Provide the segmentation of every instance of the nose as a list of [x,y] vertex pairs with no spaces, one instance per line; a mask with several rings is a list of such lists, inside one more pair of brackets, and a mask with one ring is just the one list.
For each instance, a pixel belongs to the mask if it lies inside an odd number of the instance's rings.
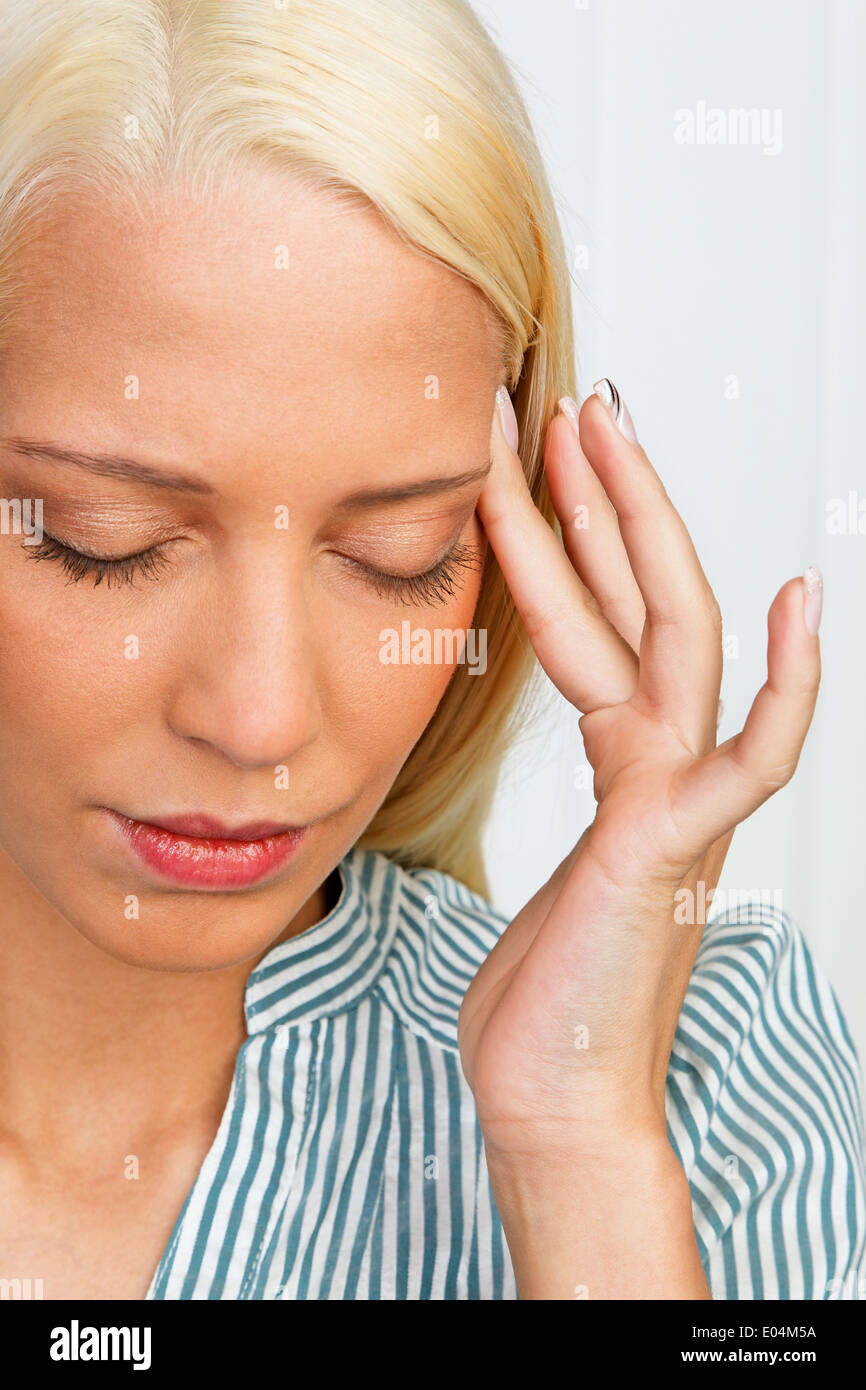
[[169,702],[168,720],[177,735],[209,745],[241,769],[281,766],[319,736],[322,726],[315,657],[310,640],[310,623],[304,607],[303,578],[280,556],[263,557],[261,551],[229,566],[203,598],[184,639],[186,648]]

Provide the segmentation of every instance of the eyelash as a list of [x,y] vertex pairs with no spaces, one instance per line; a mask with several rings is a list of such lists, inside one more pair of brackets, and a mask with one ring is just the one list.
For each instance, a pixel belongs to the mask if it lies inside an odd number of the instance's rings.
[[[457,544],[439,561],[427,571],[417,575],[399,576],[376,570],[348,557],[348,562],[360,572],[380,597],[413,605],[434,605],[454,596],[459,571],[480,568],[480,555],[470,546]],[[78,582],[92,576],[95,588],[105,579],[107,588],[115,584],[133,584],[137,577],[157,578],[168,562],[160,546],[117,559],[108,559],[92,556],[64,544],[55,538],[44,533],[38,546],[26,548],[29,556],[36,560],[49,560],[59,563],[71,582]]]
[[132,584],[138,575],[155,579],[163,570],[168,561],[160,547],[154,547],[132,555],[113,559],[92,556],[64,544],[55,538],[43,533],[43,538],[37,546],[27,548],[28,555],[35,560],[50,560],[59,563],[71,582],[78,582],[92,576],[95,588],[105,579],[107,588],[111,587],[113,581],[118,584]]
[[360,570],[379,596],[389,600],[396,600],[407,605],[430,606],[443,603],[454,596],[459,573],[463,570],[480,568],[480,554],[472,546],[457,544],[439,561],[427,571],[417,575],[399,576],[376,570],[353,560],[349,562]]

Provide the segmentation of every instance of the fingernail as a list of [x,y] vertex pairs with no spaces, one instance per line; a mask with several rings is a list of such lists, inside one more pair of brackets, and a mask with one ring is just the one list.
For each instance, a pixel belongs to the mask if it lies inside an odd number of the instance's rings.
[[559,399],[558,403],[558,407],[561,413],[563,413],[572,425],[579,442],[580,437],[579,424],[579,408],[576,402],[573,398],[565,396]]
[[496,404],[499,411],[499,416],[504,436],[511,449],[517,453],[519,442],[519,429],[517,419],[509,393],[504,385],[500,385],[496,393]]
[[627,407],[614,384],[606,377],[594,383],[593,390],[599,397],[608,410],[612,418],[623,436],[633,443],[638,442],[634,425]]
[[810,635],[816,635],[820,625],[822,611],[823,593],[823,578],[820,570],[814,566],[809,566],[804,572],[803,576],[804,588],[804,607],[803,611],[805,627]]

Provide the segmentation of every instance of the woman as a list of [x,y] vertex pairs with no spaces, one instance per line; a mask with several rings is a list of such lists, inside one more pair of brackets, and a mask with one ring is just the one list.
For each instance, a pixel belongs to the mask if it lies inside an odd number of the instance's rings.
[[[783,584],[769,612],[768,676],[741,734],[715,747],[721,656],[719,611],[690,541],[609,381],[576,408],[567,271],[552,202],[524,110],[503,61],[463,1],[277,0],[16,1],[3,12],[0,93],[0,469],[11,520],[0,571],[3,949],[0,1275],[41,1278],[45,1298],[855,1298],[866,1232],[856,1057],[834,999],[797,929],[778,913],[703,924],[681,906],[712,894],[734,828],[794,774],[819,682],[820,577],[814,569]],[[597,817],[567,858],[510,925],[489,907],[478,842],[500,761],[536,661],[578,710],[595,781]]]

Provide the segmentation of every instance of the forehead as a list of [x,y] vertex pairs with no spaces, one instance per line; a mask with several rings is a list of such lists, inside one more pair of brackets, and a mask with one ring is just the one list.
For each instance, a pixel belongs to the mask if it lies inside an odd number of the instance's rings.
[[185,436],[242,426],[287,429],[308,439],[313,416],[362,412],[370,426],[393,427],[434,399],[446,399],[457,416],[494,389],[502,370],[494,316],[482,294],[466,280],[405,242],[372,207],[353,206],[286,173],[265,168],[219,189],[208,203],[196,202],[178,186],[149,195],[140,216],[132,204],[68,196],[58,200],[20,254],[15,268],[24,286],[23,308],[0,355],[0,385],[10,400],[26,407],[29,391],[76,418],[84,428],[98,411],[107,424],[130,425],[129,383],[135,379],[136,428],[177,441]]

